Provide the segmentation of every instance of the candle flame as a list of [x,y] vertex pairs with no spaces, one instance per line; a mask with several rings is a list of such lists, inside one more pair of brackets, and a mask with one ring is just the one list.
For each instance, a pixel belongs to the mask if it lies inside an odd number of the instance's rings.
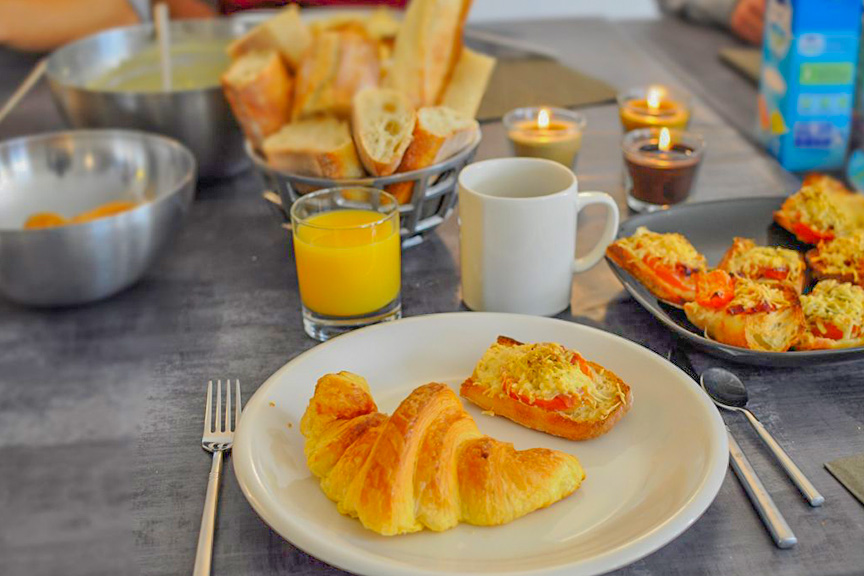
[[661,129],[658,145],[659,150],[664,152],[669,151],[671,142],[671,137],[669,129],[665,127]]
[[653,86],[648,89],[646,96],[646,102],[650,110],[655,111],[659,109],[664,92],[662,88]]
[[547,129],[550,123],[549,112],[547,109],[541,109],[538,114],[537,125],[538,123],[538,128],[543,129]]

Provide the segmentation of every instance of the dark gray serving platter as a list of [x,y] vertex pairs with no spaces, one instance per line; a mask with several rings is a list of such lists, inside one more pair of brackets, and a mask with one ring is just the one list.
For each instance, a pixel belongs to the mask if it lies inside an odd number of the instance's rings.
[[[627,220],[619,228],[618,237],[631,236],[640,225],[659,233],[677,232],[686,236],[697,249],[705,255],[712,266],[717,264],[736,236],[751,238],[761,245],[781,246],[803,251],[809,247],[799,242],[789,233],[774,223],[772,215],[782,204],[784,197],[759,197],[688,204],[666,210],[634,217]],[[611,268],[626,289],[643,307],[674,332],[699,348],[715,356],[742,363],[767,366],[800,366],[821,363],[847,361],[864,358],[864,347],[819,351],[762,352],[722,344],[704,337],[701,331],[688,321],[683,311],[661,302],[630,275],[607,258]]]

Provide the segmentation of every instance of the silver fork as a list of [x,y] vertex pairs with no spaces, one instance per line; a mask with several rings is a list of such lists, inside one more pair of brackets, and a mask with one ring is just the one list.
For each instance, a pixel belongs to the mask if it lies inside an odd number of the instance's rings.
[[218,380],[216,386],[216,404],[215,413],[212,409],[213,399],[213,380],[208,382],[202,448],[213,454],[211,470],[209,477],[196,554],[193,576],[210,576],[211,570],[213,540],[223,458],[223,454],[232,448],[235,429],[240,418],[242,405],[239,380],[235,380],[236,392],[235,397],[234,418],[232,423],[232,403],[231,380],[226,380],[224,423],[222,411],[222,381]]

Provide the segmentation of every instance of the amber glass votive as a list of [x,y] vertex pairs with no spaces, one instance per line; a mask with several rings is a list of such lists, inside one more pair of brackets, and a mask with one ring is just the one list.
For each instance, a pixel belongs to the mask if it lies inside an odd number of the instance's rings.
[[618,94],[619,115],[625,133],[642,128],[666,127],[671,129],[682,130],[687,128],[691,114],[691,97],[685,93],[662,85],[654,85],[645,87],[634,88]]
[[684,201],[689,195],[696,178],[705,148],[704,140],[698,134],[666,129],[651,128],[631,131],[624,136],[622,146],[627,173],[627,199],[629,207],[638,212],[659,210]]
[[571,169],[575,168],[582,142],[582,136],[587,122],[583,114],[560,108],[548,107],[525,107],[510,111],[503,117],[503,123],[512,146],[514,155],[524,157],[537,157],[555,161]]

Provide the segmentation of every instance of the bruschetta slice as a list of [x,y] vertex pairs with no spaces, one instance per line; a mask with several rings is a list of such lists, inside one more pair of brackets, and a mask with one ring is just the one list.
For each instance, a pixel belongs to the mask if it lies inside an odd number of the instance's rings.
[[847,236],[837,238],[829,242],[820,242],[818,247],[807,252],[806,257],[815,277],[820,280],[831,279],[864,286],[864,230],[859,230]]
[[804,317],[798,294],[795,289],[785,283],[768,284],[755,281],[748,278],[731,276],[723,270],[715,270],[707,274],[700,275],[697,300],[684,305],[686,316],[692,323],[704,331],[707,337],[728,345],[754,350],[776,352],[786,351],[796,342],[804,327]]
[[736,237],[717,267],[734,276],[739,276],[762,282],[787,282],[794,287],[799,294],[803,291],[806,278],[806,266],[803,258],[798,251],[779,247],[757,246],[753,240],[744,238]]
[[694,300],[696,296],[696,276],[707,269],[707,261],[683,235],[675,233],[662,234],[653,232],[644,227],[639,227],[630,237],[618,239],[607,248],[606,254],[614,262],[629,273],[660,299],[678,305]]
[[849,234],[857,228],[864,226],[864,197],[849,190],[839,181],[826,175],[818,174],[810,174],[804,181],[801,189],[784,201],[780,209],[774,213],[774,220],[782,227],[792,233],[802,242],[813,245],[841,236]]
[[800,350],[813,350],[832,349],[864,346],[864,288],[853,284],[840,282],[833,280],[823,280],[816,285],[810,294],[801,297],[802,306],[806,322],[806,327],[795,347]]
[[502,416],[529,428],[572,440],[584,440],[606,434],[632,406],[632,394],[629,386],[613,373],[598,364],[585,360],[580,354],[557,343],[523,344],[508,337],[500,336],[483,355],[469,378],[465,380],[460,389],[461,395],[484,410]]

